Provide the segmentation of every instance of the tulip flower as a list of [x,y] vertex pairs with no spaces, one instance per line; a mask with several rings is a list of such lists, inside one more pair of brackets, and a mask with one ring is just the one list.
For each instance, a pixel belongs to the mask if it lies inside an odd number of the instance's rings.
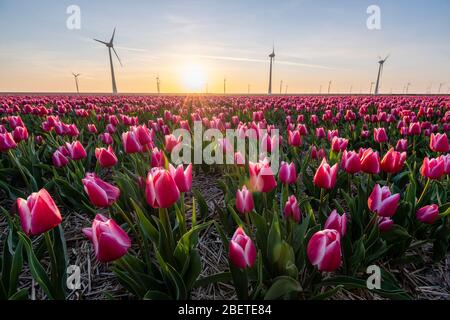
[[168,135],[165,135],[165,149],[167,153],[171,153],[174,148],[180,143],[181,143],[182,136],[180,135],[178,138],[178,139],[172,134]]
[[315,132],[318,139],[322,139],[326,137],[326,135],[325,131],[323,127],[318,127],[320,128],[316,128]]
[[292,131],[289,130],[288,133],[288,143],[290,146],[299,147],[301,146],[302,142],[301,136],[299,131],[298,130]]
[[247,236],[244,231],[240,226],[235,232],[232,238],[229,243],[229,258],[232,264],[239,269],[252,268],[256,260],[256,249],[254,244],[250,237]]
[[291,218],[296,222],[300,222],[301,216],[301,212],[296,198],[293,194],[288,199],[285,205],[284,210],[284,215],[286,219]]
[[166,170],[162,168],[152,168],[148,174],[146,182],[146,187],[145,191],[147,203],[154,208],[167,208],[171,206],[177,202],[180,196],[180,192],[178,188],[176,183],[170,173]]
[[242,190],[237,190],[236,195],[236,207],[239,212],[239,213],[244,214],[252,212],[254,208],[254,203],[252,193],[248,190],[246,186],[242,186]]
[[421,174],[425,177],[431,179],[439,179],[445,172],[445,164],[444,159],[440,157],[438,158],[434,158],[430,159],[427,157],[425,158],[424,158],[422,166],[420,170]]
[[107,218],[100,214],[97,214],[92,224],[92,228],[83,228],[82,231],[85,235],[93,244],[96,258],[101,262],[108,262],[116,260],[125,255],[131,246],[131,240],[125,231],[113,220]]
[[17,145],[12,136],[11,133],[7,132],[5,133],[0,133],[0,152],[4,152],[17,147]]
[[79,142],[78,140],[71,143],[66,143],[66,147],[68,151],[69,155],[72,160],[79,160],[85,158],[87,156],[85,148],[83,146],[80,141]]
[[413,122],[415,123],[410,123],[408,133],[411,135],[420,135],[421,131],[421,128],[419,123],[417,122]]
[[122,135],[122,140],[123,146],[125,153],[131,154],[132,153],[137,153],[142,151],[142,146],[138,141],[136,133],[132,131],[127,131],[129,132],[123,132]]
[[380,231],[380,232],[384,232],[389,231],[394,223],[394,221],[388,217],[378,217],[377,223],[378,221],[378,227]]
[[178,188],[180,192],[187,192],[191,190],[192,186],[192,164],[189,164],[185,170],[182,163],[176,169],[171,165],[173,164],[169,164],[169,171]]
[[287,184],[293,184],[295,183],[297,179],[296,168],[294,163],[292,162],[289,164],[282,162],[280,167],[279,174],[279,178],[282,183]]
[[269,192],[276,188],[277,184],[272,170],[267,159],[264,160],[257,163],[249,162],[250,182],[252,189],[258,192]]
[[448,140],[446,133],[441,133],[443,134],[438,133],[436,134],[432,133],[430,137],[430,142],[429,146],[432,151],[437,152],[443,153],[448,152],[450,148]]
[[314,185],[323,189],[333,189],[336,183],[337,177],[338,168],[338,164],[333,165],[332,167],[327,163],[326,159],[323,159],[315,174],[313,179]]
[[402,170],[403,167],[406,159],[406,152],[402,152],[402,153],[395,151],[392,147],[385,155],[381,161],[381,169],[386,172],[389,173],[396,173]]
[[393,216],[396,212],[400,198],[400,194],[392,194],[387,186],[382,187],[378,184],[376,184],[373,190],[368,199],[368,206],[371,211],[377,214],[382,217],[389,217]]
[[374,128],[374,132],[373,133],[375,142],[380,143],[386,142],[388,139],[387,132],[386,134],[385,128]]
[[26,199],[18,198],[16,201],[21,224],[23,231],[28,235],[38,235],[52,229],[60,224],[62,219],[60,212],[53,199],[46,189],[42,189],[38,192],[33,193]]
[[111,146],[108,146],[108,148],[96,148],[95,151],[95,156],[97,160],[101,167],[106,168],[114,166],[118,161],[118,160]]
[[163,151],[162,150],[158,150],[158,148],[154,147],[151,154],[151,166],[154,167],[165,167],[165,156]]
[[95,125],[96,124],[88,124],[87,127],[88,132],[93,134],[97,133],[97,129]]
[[111,145],[113,143],[113,139],[111,135],[107,132],[100,134],[100,138],[103,143],[109,145]]
[[18,143],[24,140],[27,140],[29,135],[26,127],[16,127],[13,131],[13,137],[16,143]]
[[355,151],[351,151],[347,152],[348,151],[344,150],[342,155],[341,162],[341,166],[344,171],[348,173],[353,174],[357,173],[362,170],[361,169],[361,162],[359,156]]
[[439,216],[439,209],[438,205],[434,204],[430,205],[427,205],[421,208],[416,211],[416,218],[420,221],[427,224],[432,224],[436,221]]
[[378,174],[380,171],[380,161],[379,157],[378,152],[374,152],[371,148],[367,148],[363,153],[360,158],[361,160],[361,170],[366,173],[373,174]]
[[308,243],[307,250],[307,255],[309,260],[312,265],[316,266],[321,271],[330,272],[334,271],[340,267],[342,262],[341,252],[340,235],[338,231],[331,229],[327,229],[320,231],[316,232],[311,238]]
[[238,166],[244,166],[245,164],[245,158],[242,154],[241,152],[237,151],[236,153],[235,151],[234,158],[234,164],[236,164]]
[[406,152],[408,147],[408,143],[406,139],[399,139],[395,147],[396,151],[401,152]]
[[53,153],[52,157],[52,161],[54,166],[58,167],[58,168],[66,166],[68,164],[69,160],[61,151],[57,150]]
[[82,184],[83,182],[85,192],[87,193],[90,200],[93,205],[97,207],[103,208],[111,206],[118,199],[120,195],[120,189],[104,181],[99,178],[93,173],[87,173],[84,179],[82,179]]
[[444,171],[445,173],[450,175],[450,154],[446,154],[448,155],[442,156],[439,157],[443,160],[444,164]]
[[332,150],[337,153],[346,150],[348,143],[348,139],[341,138],[337,137],[333,137],[332,140]]
[[331,229],[335,230],[339,232],[341,236],[344,236],[346,232],[347,228],[347,216],[344,212],[341,216],[337,212],[337,210],[333,210],[326,220],[324,227],[326,229]]

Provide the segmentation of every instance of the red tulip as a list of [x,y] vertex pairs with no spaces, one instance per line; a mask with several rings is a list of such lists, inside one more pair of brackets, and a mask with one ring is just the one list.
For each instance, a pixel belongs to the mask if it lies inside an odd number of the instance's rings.
[[147,177],[146,184],[146,189],[145,191],[147,203],[154,208],[167,208],[171,206],[178,201],[180,196],[180,192],[175,181],[167,170],[160,168],[152,168]]
[[436,134],[432,133],[430,137],[430,142],[429,146],[432,151],[437,152],[443,153],[448,152],[450,148],[446,133],[441,134],[439,133]]
[[415,123],[410,123],[408,133],[411,135],[420,135],[421,131],[421,128],[419,123],[417,122],[413,122]]
[[336,183],[337,177],[338,168],[338,164],[336,164],[331,167],[329,165],[326,160],[327,159],[323,159],[314,176],[313,181],[315,186],[325,189],[333,189]]
[[162,150],[158,150],[155,146],[155,148],[153,148],[151,156],[151,166],[154,167],[165,167],[165,156],[163,151]]
[[256,258],[256,249],[254,244],[252,240],[245,233],[243,229],[239,227],[235,232],[232,238],[229,243],[229,258],[232,264],[239,269],[252,268],[255,262]]
[[66,143],[66,147],[69,153],[70,158],[73,160],[79,160],[85,158],[87,156],[85,148],[83,146],[80,141],[79,142],[78,140],[71,143]]
[[264,160],[257,163],[249,162],[250,182],[252,189],[258,192],[269,192],[276,188],[277,184],[272,170],[267,159]]
[[87,193],[89,198],[91,202],[94,206],[103,208],[111,206],[118,199],[120,195],[120,189],[104,181],[99,178],[93,173],[87,173],[84,179],[82,179],[82,184],[83,182],[85,192]]
[[280,167],[279,174],[279,178],[282,183],[287,184],[293,184],[296,182],[297,178],[296,168],[294,163],[292,162],[289,164],[282,162]]
[[137,153],[142,151],[142,146],[138,141],[136,133],[132,131],[127,131],[129,132],[123,132],[122,135],[122,141],[124,149],[125,152],[130,154],[131,153]]
[[347,215],[343,212],[342,216],[337,213],[337,210],[333,210],[326,220],[324,227],[326,229],[331,229],[335,230],[339,232],[341,236],[344,236],[346,232],[347,228]]
[[301,136],[299,131],[298,130],[292,131],[289,130],[288,133],[288,144],[292,146],[297,147],[301,146],[302,142]]
[[68,159],[61,151],[57,150],[53,153],[52,157],[52,161],[54,166],[59,167],[63,167],[68,164],[69,160]]
[[22,228],[25,233],[29,235],[37,235],[52,229],[60,224],[62,220],[60,212],[53,199],[46,189],[42,189],[38,192],[33,193],[26,199],[18,198],[16,201]]
[[316,129],[315,134],[316,132],[316,137],[319,139],[325,138],[326,136],[326,134],[324,128],[321,127],[317,128]]
[[380,232],[384,232],[389,231],[394,223],[394,221],[388,217],[378,217],[378,225]]
[[126,232],[113,220],[107,218],[100,214],[97,214],[92,224],[92,228],[83,228],[82,232],[85,234],[88,239],[92,241],[96,257],[101,262],[108,262],[116,260],[125,255],[131,246],[131,241]]
[[138,140],[141,145],[148,145],[153,143],[152,134],[145,124],[143,125],[142,125],[135,127],[134,131],[136,134]]
[[192,164],[189,164],[185,170],[182,163],[176,169],[171,165],[173,164],[169,164],[169,171],[177,186],[180,192],[187,192],[191,190],[192,186]]
[[439,209],[438,205],[434,204],[430,205],[428,205],[421,208],[417,210],[416,214],[416,218],[420,221],[427,224],[432,224],[436,221],[439,216]]
[[319,231],[314,234],[309,241],[307,248],[307,255],[309,260],[312,265],[317,266],[320,271],[332,272],[340,267],[342,262],[341,253],[340,235],[338,231],[331,229],[324,229],[326,230]]
[[4,152],[17,147],[17,145],[12,136],[11,133],[7,132],[5,133],[0,133],[0,152]]
[[296,222],[300,222],[301,216],[301,212],[296,198],[293,194],[288,199],[285,205],[284,210],[284,215],[286,219],[291,218]]
[[253,211],[254,207],[253,197],[251,192],[248,190],[246,186],[242,186],[242,190],[237,190],[236,195],[236,207],[238,211],[242,214],[249,213]]
[[171,153],[174,148],[180,143],[181,143],[182,136],[180,135],[178,138],[178,139],[172,134],[168,135],[165,135],[165,149],[167,153]]
[[348,139],[341,138],[337,137],[333,137],[332,142],[332,150],[337,153],[346,150],[348,143]]
[[374,128],[374,138],[375,142],[380,143],[386,142],[388,139],[388,137],[385,128]]
[[361,170],[366,173],[373,174],[378,174],[380,171],[380,161],[379,157],[378,152],[374,152],[370,147],[369,149],[365,150],[361,156],[360,158],[361,160]]
[[429,159],[427,156],[426,158],[424,158],[422,166],[420,170],[421,174],[425,177],[431,179],[439,179],[445,172],[445,164],[444,159],[440,157],[436,158]]
[[362,170],[361,169],[361,164],[359,156],[355,151],[351,151],[347,152],[348,151],[344,150],[341,160],[341,166],[344,171],[352,174],[357,173]]
[[95,156],[99,163],[101,167],[106,168],[114,166],[118,161],[118,160],[111,146],[108,146],[108,148],[96,148],[95,151]]
[[381,161],[381,169],[386,172],[389,173],[396,173],[402,170],[403,167],[406,159],[406,152],[402,152],[402,153],[395,151],[392,147],[385,155]]
[[391,194],[389,187],[385,186],[381,188],[379,184],[376,184],[373,190],[368,199],[368,206],[371,211],[383,217],[389,217],[393,216],[396,212],[400,198],[400,194]]

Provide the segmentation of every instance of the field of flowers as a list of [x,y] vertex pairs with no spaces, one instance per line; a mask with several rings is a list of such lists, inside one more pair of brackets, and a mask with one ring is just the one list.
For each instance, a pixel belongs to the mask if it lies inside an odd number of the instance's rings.
[[[450,98],[445,96],[123,96],[0,96],[0,299],[192,299],[199,298],[276,299],[320,299],[339,298],[344,291],[350,298],[417,299],[415,288],[406,283],[399,270],[426,271],[448,258],[450,237],[450,161],[448,133],[450,129]],[[225,164],[194,160],[197,147],[215,157],[220,154],[229,160]],[[193,134],[195,124],[201,124],[201,146],[177,134],[177,128]],[[172,154],[181,148],[188,163],[176,164]],[[245,138],[247,145],[238,151],[234,146],[234,138]],[[252,160],[252,141],[259,141],[262,148]],[[223,138],[207,138],[210,129],[223,134]],[[237,135],[232,139],[224,134],[232,128]]]

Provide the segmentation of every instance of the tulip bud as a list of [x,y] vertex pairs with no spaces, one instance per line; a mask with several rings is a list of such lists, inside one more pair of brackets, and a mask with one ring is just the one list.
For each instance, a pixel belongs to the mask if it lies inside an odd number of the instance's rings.
[[380,231],[381,232],[385,232],[389,231],[394,223],[394,221],[388,217],[378,217],[378,227]]
[[434,204],[430,205],[428,205],[421,208],[417,210],[416,214],[416,218],[420,221],[427,224],[432,224],[438,219],[439,215],[439,209],[438,205]]
[[382,217],[389,217],[393,216],[396,212],[400,198],[400,194],[393,194],[392,196],[389,187],[385,186],[381,188],[379,184],[376,184],[373,190],[368,199],[368,206],[371,211],[377,214]]
[[53,165],[59,168],[59,167],[63,167],[68,164],[69,160],[68,159],[61,151],[57,150],[53,153],[52,158]]
[[355,151],[351,151],[347,152],[348,151],[344,150],[341,160],[341,166],[344,171],[353,174],[358,173],[361,169],[361,164],[359,156]]
[[95,156],[99,163],[101,167],[106,168],[114,166],[118,161],[118,160],[111,146],[108,146],[108,148],[96,148],[95,151]]
[[122,135],[122,140],[124,151],[129,154],[132,153],[137,153],[142,151],[142,146],[139,142],[136,135],[134,131],[129,131],[127,132],[123,132]]
[[338,164],[333,165],[332,167],[327,163],[326,159],[323,159],[314,176],[313,181],[315,186],[325,189],[333,189],[336,183],[337,177],[338,168]]
[[375,142],[380,143],[386,142],[388,139],[387,132],[386,134],[385,128],[374,128],[374,138]]
[[265,159],[257,163],[249,162],[250,184],[253,190],[259,192],[269,192],[276,188],[277,184],[272,170],[267,159]]
[[293,184],[295,183],[297,179],[296,168],[294,163],[292,162],[289,164],[282,162],[281,165],[279,172],[279,178],[282,183],[287,184]]
[[291,195],[285,205],[284,210],[284,215],[286,219],[291,218],[296,222],[300,222],[301,217],[301,213],[296,197],[293,195]]
[[71,143],[66,143],[66,147],[69,153],[70,158],[73,160],[79,160],[85,158],[87,156],[85,148],[83,146],[80,141],[79,142],[78,140]]
[[185,170],[184,169],[183,164],[180,164],[176,169],[171,165],[173,164],[169,164],[169,171],[177,186],[180,192],[187,192],[191,190],[192,186],[192,164],[189,164]]
[[439,179],[445,172],[445,164],[444,159],[440,157],[432,159],[431,160],[428,157],[424,158],[422,166],[420,170],[421,174],[425,177],[431,179]]
[[152,168],[147,177],[146,184],[146,189],[145,191],[147,203],[154,208],[167,208],[171,206],[178,201],[180,196],[180,192],[178,188],[176,183],[168,171],[162,168]]
[[87,173],[84,179],[82,179],[82,184],[83,182],[85,192],[87,193],[90,200],[93,205],[97,207],[103,208],[111,206],[118,199],[120,195],[120,189],[102,180],[95,175],[95,173]]
[[396,151],[395,152],[393,148],[391,148],[385,155],[381,161],[381,169],[386,172],[389,173],[396,173],[402,170],[406,159],[406,152],[401,153]]
[[151,156],[151,164],[152,168],[155,167],[160,167],[164,168],[165,166],[165,156],[163,151],[162,150],[158,150],[155,146],[155,148],[153,148]]
[[252,212],[254,208],[254,205],[252,193],[248,190],[246,186],[242,186],[242,190],[237,190],[236,195],[236,207],[239,212],[239,213],[243,214]]
[[8,149],[13,149],[17,147],[17,145],[12,136],[11,133],[7,132],[5,133],[0,133],[0,152],[4,152],[10,150]]
[[371,148],[369,148],[365,150],[360,158],[361,160],[361,168],[363,172],[371,174],[378,174],[380,171],[380,161],[379,157],[378,152],[374,152]]
[[341,253],[340,235],[338,231],[331,229],[327,229],[320,231],[316,232],[311,238],[308,243],[307,250],[307,255],[309,260],[312,265],[317,266],[320,271],[330,272],[334,271],[340,267],[342,262]]
[[437,152],[443,153],[448,152],[450,148],[446,133],[441,134],[439,133],[436,134],[432,133],[430,137],[430,142],[429,146],[432,151]]
[[229,243],[229,258],[232,264],[239,269],[252,268],[256,260],[256,249],[254,244],[252,240],[245,233],[243,229],[239,227],[235,232],[232,238]]
[[343,212],[342,216],[338,214],[336,210],[333,210],[326,220],[324,227],[326,229],[333,229],[339,232],[341,236],[344,236],[346,232],[347,228],[347,215]]

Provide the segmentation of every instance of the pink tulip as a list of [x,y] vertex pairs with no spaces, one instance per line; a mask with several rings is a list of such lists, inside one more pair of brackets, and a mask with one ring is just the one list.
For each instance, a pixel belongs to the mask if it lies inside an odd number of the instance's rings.
[[107,132],[100,134],[100,138],[103,143],[109,145],[111,145],[113,143],[113,139],[111,135]]
[[115,202],[117,201],[120,195],[120,189],[102,180],[95,175],[95,173],[87,173],[84,179],[82,179],[82,184],[83,182],[85,192],[87,193],[90,200],[93,205],[97,207],[103,208],[111,206]]
[[57,150],[53,153],[52,157],[52,161],[54,166],[59,167],[57,168],[63,167],[68,164],[69,160],[68,159],[61,151]]
[[284,215],[286,219],[291,218],[296,222],[300,222],[301,216],[301,212],[296,198],[293,194],[288,199],[285,205],[284,210]]
[[13,137],[16,143],[18,143],[22,141],[27,140],[29,135],[26,127],[16,127],[13,131]]
[[373,174],[378,174],[380,171],[380,159],[378,153],[379,152],[374,152],[371,148],[367,148],[360,157],[361,161],[361,170],[366,173]]
[[71,143],[66,143],[66,147],[69,153],[70,158],[73,160],[79,160],[85,158],[87,156],[85,148],[83,146],[80,141],[77,140]]
[[389,173],[396,173],[402,170],[406,159],[406,152],[402,152],[402,153],[395,151],[392,147],[385,155],[381,161],[381,169],[386,172]]
[[245,159],[241,152],[237,151],[236,153],[235,151],[234,158],[234,164],[236,164],[238,166],[244,166],[245,164]]
[[178,139],[172,134],[168,135],[165,135],[165,149],[167,153],[171,153],[174,148],[180,143],[181,143],[182,136],[179,136]]
[[450,174],[450,154],[448,154],[444,156],[440,156],[440,157],[444,163],[444,171],[446,174]]
[[264,160],[257,163],[249,162],[250,180],[250,184],[253,190],[259,192],[269,192],[276,188],[277,184],[272,170],[267,159]]
[[429,146],[432,151],[437,152],[443,153],[448,152],[450,148],[448,140],[446,133],[441,133],[443,134],[438,133],[436,134],[432,133],[430,137],[430,142]]
[[108,148],[96,148],[95,151],[95,156],[99,163],[101,167],[106,168],[114,166],[118,161],[118,160],[111,146],[108,146]]
[[5,133],[0,133],[0,152],[4,152],[17,147],[17,145],[12,136],[11,133],[7,132]]
[[378,227],[380,231],[381,232],[385,232],[389,231],[394,223],[394,221],[388,217],[378,217]]
[[337,177],[338,168],[338,164],[333,165],[332,167],[327,163],[326,159],[323,159],[314,176],[313,181],[315,186],[325,189],[333,189],[336,183]]
[[248,190],[246,186],[242,186],[242,190],[237,190],[236,195],[236,207],[238,211],[242,214],[249,213],[253,211],[254,207],[253,197],[251,192]]
[[332,150],[337,153],[346,150],[348,143],[348,139],[341,138],[337,137],[333,137],[332,142]]
[[131,246],[131,240],[125,231],[113,220],[107,218],[100,214],[97,214],[92,224],[92,228],[83,228],[82,232],[85,234],[88,239],[92,241],[96,257],[101,262],[108,262],[116,260],[125,255]]
[[287,184],[293,184],[296,182],[297,178],[296,168],[294,163],[292,162],[289,164],[282,162],[281,165],[279,172],[279,178],[282,183]]
[[155,148],[153,148],[151,155],[151,164],[152,168],[157,167],[165,167],[165,156],[163,151],[162,150],[158,150],[155,146]]
[[186,169],[184,169],[183,164],[180,164],[176,169],[171,165],[173,164],[169,164],[169,171],[177,186],[180,192],[187,192],[191,190],[192,186],[192,163],[188,165]]
[[427,156],[426,158],[424,158],[422,166],[420,170],[421,174],[425,177],[431,179],[439,179],[445,172],[445,164],[444,159],[440,157],[436,158],[429,159]]
[[333,229],[339,232],[341,236],[344,236],[346,232],[347,228],[347,216],[344,212],[341,216],[337,212],[337,210],[333,210],[326,220],[324,227],[326,229]]
[[142,146],[138,141],[136,133],[132,131],[127,131],[129,132],[123,132],[122,135],[122,140],[124,151],[129,154],[134,153],[138,153],[142,151]]
[[289,129],[288,134],[288,144],[292,146],[297,147],[301,146],[302,142],[301,136],[299,131],[298,130],[294,131],[290,131]]
[[229,243],[229,258],[232,264],[239,269],[252,268],[255,262],[256,258],[256,249],[254,244],[252,240],[245,233],[243,229],[239,227],[235,232],[232,238]]
[[354,174],[359,172],[360,170],[361,172],[361,164],[359,156],[355,151],[351,151],[347,152],[348,151],[344,150],[342,155],[341,162],[341,166],[344,171],[348,173]]
[[316,132],[316,136],[318,139],[322,139],[326,137],[326,134],[324,128],[321,127],[317,128],[316,129],[315,134]]
[[93,134],[97,133],[97,129],[95,125],[96,124],[88,124],[87,127],[88,132]]
[[307,255],[309,260],[312,265],[317,266],[320,271],[330,272],[334,271],[340,267],[342,262],[341,253],[340,235],[338,231],[331,229],[324,229],[326,230],[319,231],[314,234],[309,241],[307,248]]
[[396,151],[401,152],[406,152],[408,147],[408,143],[406,139],[399,139],[395,147]]
[[146,182],[146,189],[145,191],[147,203],[154,208],[167,208],[171,206],[178,201],[180,196],[180,192],[178,188],[176,183],[169,172],[162,168],[152,168],[148,174]]
[[388,137],[385,128],[374,128],[374,138],[375,142],[380,143],[386,142],[388,139]]
[[427,224],[432,224],[438,219],[439,215],[439,209],[438,205],[434,204],[430,205],[428,205],[421,208],[417,210],[416,214],[416,218],[420,221]]
[[376,184],[373,190],[368,199],[368,206],[371,211],[377,214],[382,217],[389,217],[393,216],[396,212],[400,198],[400,194],[391,194],[389,187],[385,186],[381,188],[379,184]]
[[21,224],[23,231],[29,235],[38,235],[52,229],[60,224],[62,220],[60,212],[53,199],[46,189],[42,189],[38,192],[33,193],[26,199],[18,198],[16,201]]

